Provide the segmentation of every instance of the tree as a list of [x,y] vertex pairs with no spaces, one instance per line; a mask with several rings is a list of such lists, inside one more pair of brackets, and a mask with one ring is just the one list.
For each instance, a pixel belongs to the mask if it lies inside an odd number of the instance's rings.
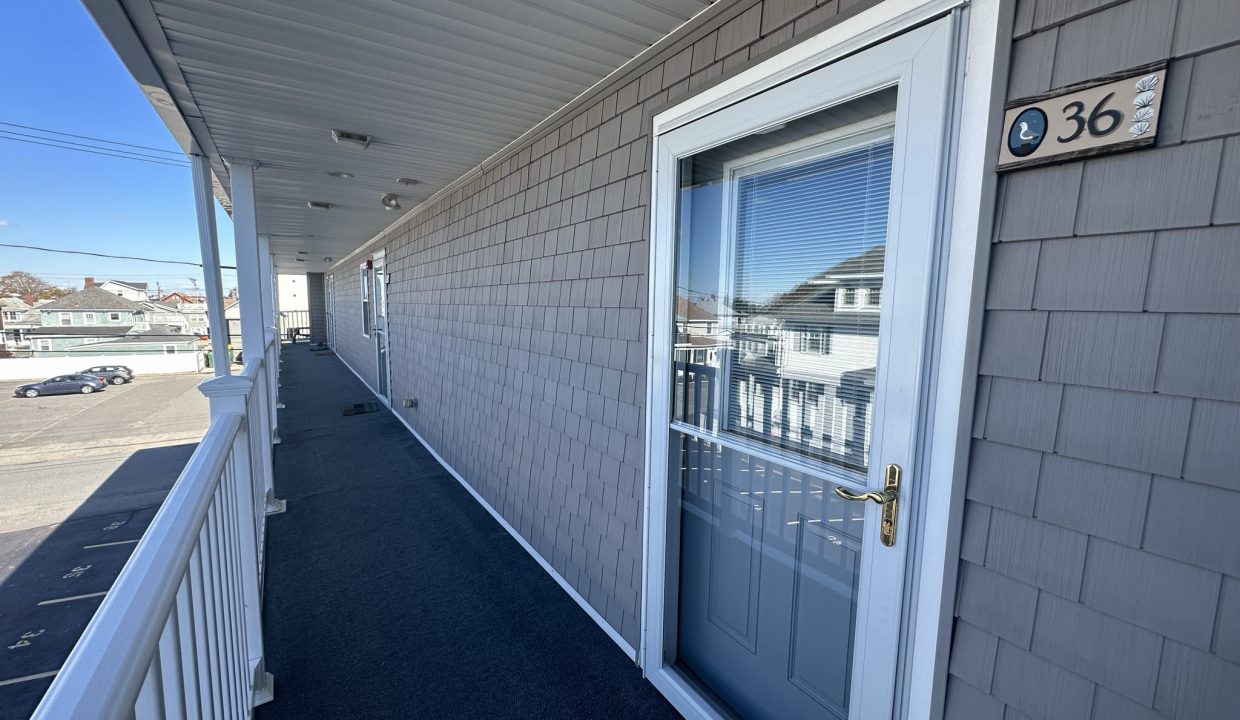
[[31,273],[23,271],[13,271],[0,277],[0,296],[18,296],[28,303],[43,299],[53,299],[72,294],[73,290],[59,287],[48,282]]

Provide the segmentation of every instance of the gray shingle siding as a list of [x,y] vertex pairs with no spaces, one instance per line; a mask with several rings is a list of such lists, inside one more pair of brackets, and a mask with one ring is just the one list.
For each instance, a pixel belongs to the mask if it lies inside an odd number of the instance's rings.
[[809,0],[717,2],[709,21],[680,33],[673,43],[553,116],[555,122],[486,165],[392,230],[334,268],[334,340],[338,354],[373,386],[376,360],[372,341],[362,336],[358,265],[368,254],[384,248],[388,267],[393,398],[419,398],[419,407],[398,412],[493,507],[634,647],[639,638],[645,392],[651,119],[655,113],[732,74],[753,61],[875,2],[819,4]]
[[[947,697],[947,717],[1063,718],[1144,720],[1235,717],[1240,711],[1240,511],[1240,132],[1240,4],[1230,0],[1019,0],[1010,99],[1151,61],[1171,59],[1158,148],[1011,173],[1001,178],[988,286],[961,555],[962,572]],[[979,667],[993,646],[994,670]]]

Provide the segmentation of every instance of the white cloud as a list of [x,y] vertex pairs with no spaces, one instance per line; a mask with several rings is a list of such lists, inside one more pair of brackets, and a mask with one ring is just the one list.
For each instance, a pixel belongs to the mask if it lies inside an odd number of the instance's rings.
[[0,228],[10,227],[10,221],[2,219],[0,219]]

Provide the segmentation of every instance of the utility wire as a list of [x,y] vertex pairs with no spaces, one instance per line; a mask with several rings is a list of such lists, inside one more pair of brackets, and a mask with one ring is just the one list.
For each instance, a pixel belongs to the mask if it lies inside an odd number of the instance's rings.
[[148,146],[127,143],[91,137],[78,134],[57,131],[25,125],[0,121],[0,126],[14,127],[43,133],[75,138],[81,140],[86,140],[147,150],[170,154],[179,157],[185,156],[179,150],[175,151]]
[[106,152],[111,152],[128,155],[137,158],[148,158],[168,162],[187,162],[187,161],[136,151],[102,147],[96,145],[52,138],[43,137],[39,135],[14,131],[0,128],[0,132],[7,136],[16,136],[54,143],[62,144],[66,146],[73,146]]
[[93,149],[78,148],[56,143],[62,142],[50,138],[51,142],[44,142],[5,135],[4,131],[0,131],[0,139],[74,151],[123,159],[127,159],[161,165],[185,168],[189,167],[189,163],[158,159],[149,159],[132,155],[120,154],[126,151],[112,151],[106,148]]
[[[16,248],[63,254],[81,255],[105,258],[131,260],[155,263],[183,265],[202,268],[203,264],[186,261],[156,259],[133,256],[119,255],[81,251],[57,249],[18,244],[0,243],[0,247]],[[237,270],[236,266],[229,266],[221,265],[221,269]]]

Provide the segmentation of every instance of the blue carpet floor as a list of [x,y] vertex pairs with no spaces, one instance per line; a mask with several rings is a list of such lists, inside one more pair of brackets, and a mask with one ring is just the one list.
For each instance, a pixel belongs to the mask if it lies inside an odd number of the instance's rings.
[[275,700],[257,709],[259,720],[323,718],[672,718],[678,715],[641,676],[638,668],[388,411],[343,417],[341,407],[375,398],[333,355],[314,355],[304,346],[285,347],[282,375],[280,433],[275,460],[277,496],[288,501],[288,513],[269,518],[264,620],[268,669],[275,677]]

